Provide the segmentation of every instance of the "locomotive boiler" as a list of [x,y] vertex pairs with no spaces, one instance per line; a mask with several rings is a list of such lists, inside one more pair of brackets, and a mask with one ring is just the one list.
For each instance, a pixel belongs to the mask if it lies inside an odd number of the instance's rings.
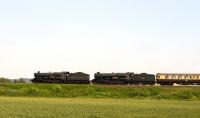
[[94,79],[92,81],[93,84],[126,84],[130,83],[131,78],[131,74],[134,74],[130,72],[124,73],[102,73],[98,72],[94,74]]

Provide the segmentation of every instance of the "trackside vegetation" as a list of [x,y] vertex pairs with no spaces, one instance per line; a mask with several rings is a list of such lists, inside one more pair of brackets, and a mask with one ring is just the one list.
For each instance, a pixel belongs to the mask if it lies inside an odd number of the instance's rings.
[[7,84],[0,84],[0,96],[27,97],[42,97],[63,98],[100,98],[121,99],[157,99],[178,100],[200,100],[200,87],[196,86],[191,87],[189,86],[186,87],[182,86],[172,87],[150,86],[136,86],[108,85],[81,85],[59,84],[9,84],[5,83]]

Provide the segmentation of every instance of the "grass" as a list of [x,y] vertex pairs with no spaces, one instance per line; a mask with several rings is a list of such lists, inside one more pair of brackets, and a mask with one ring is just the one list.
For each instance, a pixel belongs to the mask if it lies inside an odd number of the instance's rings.
[[52,84],[0,84],[0,118],[134,118],[181,118],[198,118],[200,115],[200,87],[196,86],[190,87],[171,87],[149,86],[124,86],[118,85],[114,86],[102,85],[74,85]]
[[77,85],[51,84],[0,84],[0,96],[22,97],[42,97],[63,98],[97,98],[118,99],[151,99],[178,100],[200,100],[200,88],[199,86],[187,87],[171,87],[149,86],[136,86],[108,85]]
[[144,100],[122,99],[105,99],[79,98],[35,98],[13,97],[0,97],[0,117],[3,118],[134,118],[173,118],[199,118],[200,114],[199,109],[200,111],[200,101],[177,101],[155,100]]

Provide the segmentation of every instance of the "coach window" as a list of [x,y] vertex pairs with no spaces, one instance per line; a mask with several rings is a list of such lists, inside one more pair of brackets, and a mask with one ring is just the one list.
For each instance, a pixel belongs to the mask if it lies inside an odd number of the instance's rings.
[[176,76],[174,75],[173,74],[172,79],[176,79]]
[[188,76],[186,74],[185,79],[188,79]]
[[168,79],[171,79],[172,78],[170,74],[168,77]]
[[185,77],[186,76],[182,75],[182,79],[185,79]]
[[182,75],[182,79],[185,79],[185,77],[186,76]]
[[169,77],[170,76],[166,75],[166,79],[169,79]]
[[172,78],[169,79],[173,79],[175,77],[173,75],[169,76]]
[[178,79],[182,79],[181,76],[178,76]]

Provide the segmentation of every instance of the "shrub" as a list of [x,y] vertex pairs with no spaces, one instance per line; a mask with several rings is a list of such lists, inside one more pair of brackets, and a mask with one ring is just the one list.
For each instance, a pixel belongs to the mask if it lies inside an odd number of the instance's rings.
[[128,91],[128,96],[131,97],[137,97],[141,98],[145,97],[150,96],[150,91],[147,89],[143,89],[139,90],[141,89],[135,89],[137,90],[133,90],[129,92]]
[[148,90],[144,90],[139,92],[139,96],[144,97],[150,96],[150,91]]
[[137,91],[133,90],[129,92],[128,93],[129,98],[130,97],[134,97],[138,96],[138,95]]
[[24,88],[26,90],[24,90],[27,95],[36,95],[40,92],[38,88],[36,87],[28,87]]
[[21,78],[17,79],[16,80],[15,78],[14,83],[26,83],[25,79]]
[[55,93],[57,93],[61,91],[62,89],[62,87],[58,85],[53,85],[55,86],[52,86],[51,90]]
[[155,96],[159,95],[160,91],[160,88],[156,87],[151,88],[149,90],[151,95]]
[[3,77],[0,77],[0,83],[10,83],[12,82],[8,79]]
[[4,95],[5,93],[5,89],[0,89],[0,95]]
[[182,99],[192,99],[194,96],[191,90],[190,89],[186,89],[188,90],[185,90],[182,92],[178,94],[178,97]]

